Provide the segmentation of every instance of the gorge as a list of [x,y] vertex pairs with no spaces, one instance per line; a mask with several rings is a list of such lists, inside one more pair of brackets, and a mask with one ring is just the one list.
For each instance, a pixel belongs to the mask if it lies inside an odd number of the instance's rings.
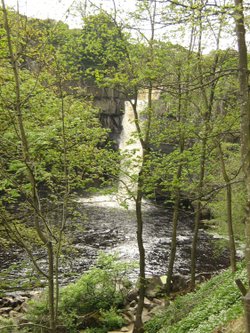
[[[111,117],[120,117],[124,113],[123,119],[119,119],[120,127],[113,127],[108,120],[104,125],[110,126],[113,134],[119,144],[119,148],[126,158],[132,158],[132,165],[125,160],[121,162],[121,177],[118,192],[111,195],[89,195],[77,198],[77,211],[81,217],[68,222],[66,232],[69,244],[64,252],[59,270],[60,284],[64,285],[76,280],[83,273],[93,266],[100,251],[113,254],[117,253],[121,260],[138,263],[138,250],[136,242],[136,221],[133,194],[135,190],[133,180],[140,168],[140,144],[135,134],[135,128],[133,114],[130,103],[125,101],[125,110],[116,107],[110,109],[110,115],[107,111],[108,107],[106,101],[110,105],[109,99],[102,99],[98,98],[98,104],[105,105],[104,111],[107,119]],[[146,276],[160,276],[166,274],[171,242],[173,208],[162,205],[158,205],[153,201],[145,200],[143,204],[144,234],[144,242],[146,253]],[[17,248],[3,250],[1,265],[3,269],[0,282],[7,288],[0,292],[6,292],[21,289],[33,284],[42,286],[43,282],[33,269],[25,254]],[[202,229],[199,235],[197,265],[197,271],[202,275],[213,275],[221,269],[229,266],[229,255],[227,250],[221,246],[217,239]],[[174,274],[184,276],[187,280],[190,272],[190,259],[193,224],[193,210],[181,209],[177,243],[177,251]],[[41,267],[46,266],[46,260],[40,252],[38,262]],[[140,110],[143,111],[147,104],[144,96],[139,101]],[[129,277],[135,282],[139,271],[135,268]],[[2,282],[7,279],[7,285]],[[16,281],[18,282],[15,288],[14,286]],[[125,169],[128,164],[129,168]]]

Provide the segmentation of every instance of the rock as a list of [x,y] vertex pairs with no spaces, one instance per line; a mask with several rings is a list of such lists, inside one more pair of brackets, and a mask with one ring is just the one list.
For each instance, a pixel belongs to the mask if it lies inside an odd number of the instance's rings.
[[129,324],[134,322],[135,318],[134,313],[129,310],[126,310],[122,315],[124,319],[126,324]]
[[132,300],[134,301],[130,302],[129,307],[133,308],[136,307],[137,303],[136,300]]
[[164,284],[163,284],[161,279],[160,276],[155,276],[151,278],[147,278],[146,290],[145,293],[146,297],[150,298],[154,298],[162,292],[164,287]]
[[126,298],[126,302],[129,303],[135,300],[136,302],[138,294],[138,289],[134,288],[135,289],[131,289],[128,293]]
[[25,301],[21,306],[20,312],[27,313],[28,311],[28,305]]
[[176,292],[180,291],[185,290],[187,289],[189,284],[188,281],[188,277],[185,276],[180,274],[175,274],[177,275],[173,275],[172,279],[171,290],[172,292]]
[[144,307],[142,314],[142,322],[144,323],[151,319],[151,317],[149,313],[151,313],[145,308]]
[[22,307],[21,303],[20,305],[17,305],[14,309],[14,311],[19,312],[21,311]]
[[197,274],[196,274],[195,278],[197,283],[201,283],[206,281],[212,278],[213,274],[214,273],[208,272],[201,272]]
[[9,318],[9,314],[8,313],[4,313],[0,315],[1,317],[5,318]]
[[9,313],[10,318],[16,318],[21,316],[22,315],[18,312],[13,310],[12,309]]
[[144,308],[145,308],[150,311],[151,310],[155,307],[155,303],[154,305],[149,299],[145,297],[144,300]]
[[137,303],[135,307],[128,307],[127,310],[128,311],[134,315],[136,314],[137,307]]
[[40,295],[41,297],[42,291],[33,290],[35,291],[30,291],[29,296],[26,298],[31,298],[36,300],[39,299]]
[[158,305],[165,306],[165,301],[157,298],[153,298],[152,301],[154,303]]
[[4,307],[0,308],[0,315],[8,314],[12,309],[12,307]]
[[121,328],[120,331],[121,332],[128,332],[129,331],[128,327],[125,326]]

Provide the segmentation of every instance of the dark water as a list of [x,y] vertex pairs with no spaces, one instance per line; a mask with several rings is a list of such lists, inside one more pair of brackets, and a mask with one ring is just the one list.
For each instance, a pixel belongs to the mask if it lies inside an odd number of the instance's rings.
[[[119,209],[99,207],[95,206],[95,210],[91,205],[85,207],[89,221],[86,227],[86,232],[80,235],[79,244],[88,244],[89,251],[93,253],[100,249],[111,253],[118,252],[123,260],[138,260],[138,253],[136,239],[136,218],[133,210],[129,211]],[[166,273],[168,259],[170,251],[172,227],[172,209],[168,210],[151,205],[146,205],[143,216],[144,222],[144,244],[146,252],[146,270],[149,275],[162,275]],[[216,271],[229,265],[228,251],[225,249],[218,249],[217,242],[212,236],[207,234],[204,230],[200,230],[197,263],[197,267],[198,271],[211,272]],[[175,267],[175,271],[184,274],[188,274],[190,270],[190,261],[193,221],[192,212],[182,212],[180,218],[178,229],[177,246],[177,251]]]
[[[66,246],[63,255],[60,268],[60,275],[61,283],[65,284],[75,280],[80,275],[94,265],[96,259],[99,251],[104,251],[108,253],[117,253],[122,261],[138,261],[138,253],[136,239],[136,220],[134,210],[128,210],[115,206],[106,199],[100,200],[98,197],[96,202],[94,198],[91,202],[79,202],[78,209],[81,214],[81,218],[74,222],[69,222],[66,232],[71,244]],[[172,226],[171,228],[172,214],[171,209],[165,209],[157,207],[151,204],[146,204],[144,210],[143,216],[144,222],[144,244],[146,252],[146,271],[147,275],[162,275],[166,274],[168,260],[170,249]],[[197,264],[197,270],[200,272],[215,272],[230,265],[229,261],[228,250],[221,248],[218,251],[218,241],[204,231],[200,229]],[[175,273],[180,273],[184,275],[188,275],[190,271],[190,260],[193,220],[191,212],[186,211],[181,213],[178,230],[178,235],[176,261],[174,269]],[[20,286],[26,278],[27,283],[35,273],[32,269],[30,264],[21,266],[26,256],[23,251],[14,248],[10,250],[2,250],[0,259],[2,271],[6,271],[11,264],[16,263],[16,267],[12,266],[9,272],[6,272],[4,279],[15,280],[20,280]],[[40,254],[41,258],[39,261],[42,266],[46,264],[46,259]],[[139,270],[135,269],[131,274],[131,278],[137,276]]]

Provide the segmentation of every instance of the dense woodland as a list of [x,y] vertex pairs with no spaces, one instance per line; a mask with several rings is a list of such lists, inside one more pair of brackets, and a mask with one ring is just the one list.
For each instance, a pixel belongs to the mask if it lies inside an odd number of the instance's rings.
[[[104,332],[123,325],[117,311],[123,302],[124,294],[116,290],[118,275],[126,268],[103,256],[99,266],[107,269],[94,268],[68,289],[62,288],[58,274],[58,268],[64,252],[68,246],[67,229],[72,221],[80,218],[76,200],[78,196],[101,191],[116,193],[122,173],[136,185],[132,189],[128,187],[122,206],[126,206],[128,198],[134,201],[137,225],[137,239],[140,256],[138,285],[139,295],[133,332],[158,332],[158,323],[143,325],[142,316],[146,288],[142,204],[143,197],[173,210],[171,255],[166,263],[166,276],[165,295],[171,295],[171,284],[175,258],[180,210],[187,209],[193,216],[193,227],[189,292],[196,289],[196,264],[198,236],[201,223],[227,237],[222,246],[229,248],[231,272],[240,275],[242,293],[246,295],[250,278],[250,259],[249,198],[250,192],[249,157],[250,145],[249,135],[248,58],[245,40],[245,31],[248,27],[248,8],[243,8],[242,1],[208,1],[204,0],[162,1],[137,1],[137,10],[125,19],[117,9],[106,11],[90,3],[88,12],[84,13],[82,29],[71,29],[63,22],[28,18],[6,7],[3,0],[0,15],[0,212],[0,247],[2,252],[14,244],[26,252],[37,272],[46,283],[46,292],[39,304],[31,305],[28,321],[16,324],[9,319],[3,319],[2,332],[79,332],[79,318],[87,313],[101,313],[103,326],[91,329]],[[141,152],[139,157],[129,150],[121,152],[112,138],[112,130],[102,123],[101,110],[95,103],[96,94],[108,90],[121,101],[120,115],[124,113],[124,102],[130,103],[134,114],[136,131],[130,141],[139,141]],[[242,277],[242,267],[237,271],[236,249],[246,244],[246,263],[249,278]],[[232,37],[238,40],[238,48],[223,48],[223,40]],[[38,265],[41,252],[47,258],[47,268]],[[139,113],[138,106],[142,95],[148,106]],[[191,332],[185,326],[164,332]],[[178,45],[178,39],[184,33],[186,46]],[[139,165],[139,173],[130,173],[135,165]],[[250,315],[246,313],[249,322],[246,332],[250,332]],[[215,326],[210,329],[192,332],[212,332]],[[121,274],[119,283],[127,284]],[[177,37],[176,43],[171,38],[175,33]],[[235,282],[227,277],[231,286]],[[164,320],[168,323],[169,311]],[[194,301],[191,295],[188,303]]]

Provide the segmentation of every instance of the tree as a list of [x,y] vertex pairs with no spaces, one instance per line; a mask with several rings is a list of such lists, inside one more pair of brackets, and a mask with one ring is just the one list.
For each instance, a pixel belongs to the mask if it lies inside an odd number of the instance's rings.
[[[48,299],[50,319],[49,328],[50,332],[56,332],[59,291],[59,278],[58,273],[60,257],[64,241],[64,233],[68,221],[72,216],[72,212],[74,205],[74,190],[95,184],[95,179],[102,179],[105,172],[109,172],[111,153],[105,149],[105,143],[107,139],[107,131],[101,128],[98,117],[98,111],[93,108],[91,104],[78,96],[76,98],[71,95],[73,88],[69,84],[72,80],[66,69],[67,65],[57,43],[53,46],[42,33],[32,30],[28,20],[15,13],[9,13],[6,9],[4,0],[2,0],[2,18],[4,25],[2,42],[1,73],[1,79],[4,83],[1,88],[0,108],[3,121],[1,128],[1,200],[0,204],[1,226],[4,230],[5,235],[11,239],[26,251],[39,274],[47,280],[48,288]],[[34,253],[37,248],[47,257],[47,266],[42,268],[39,264],[39,256]],[[32,58],[34,62],[32,68],[28,66]],[[24,23],[27,30],[19,28]],[[10,20],[17,23],[10,25]]]
[[[244,173],[247,192],[247,200],[245,224],[245,230],[246,242],[245,253],[248,279],[249,283],[248,290],[250,285],[250,110],[249,87],[248,60],[247,50],[245,36],[245,28],[244,17],[243,0],[235,0],[235,22],[238,46],[239,58],[239,73],[240,95],[241,117],[241,146],[242,164]],[[247,332],[250,332],[250,309],[249,305],[250,301],[249,289],[247,294],[244,298],[245,311],[246,317],[246,326]]]

